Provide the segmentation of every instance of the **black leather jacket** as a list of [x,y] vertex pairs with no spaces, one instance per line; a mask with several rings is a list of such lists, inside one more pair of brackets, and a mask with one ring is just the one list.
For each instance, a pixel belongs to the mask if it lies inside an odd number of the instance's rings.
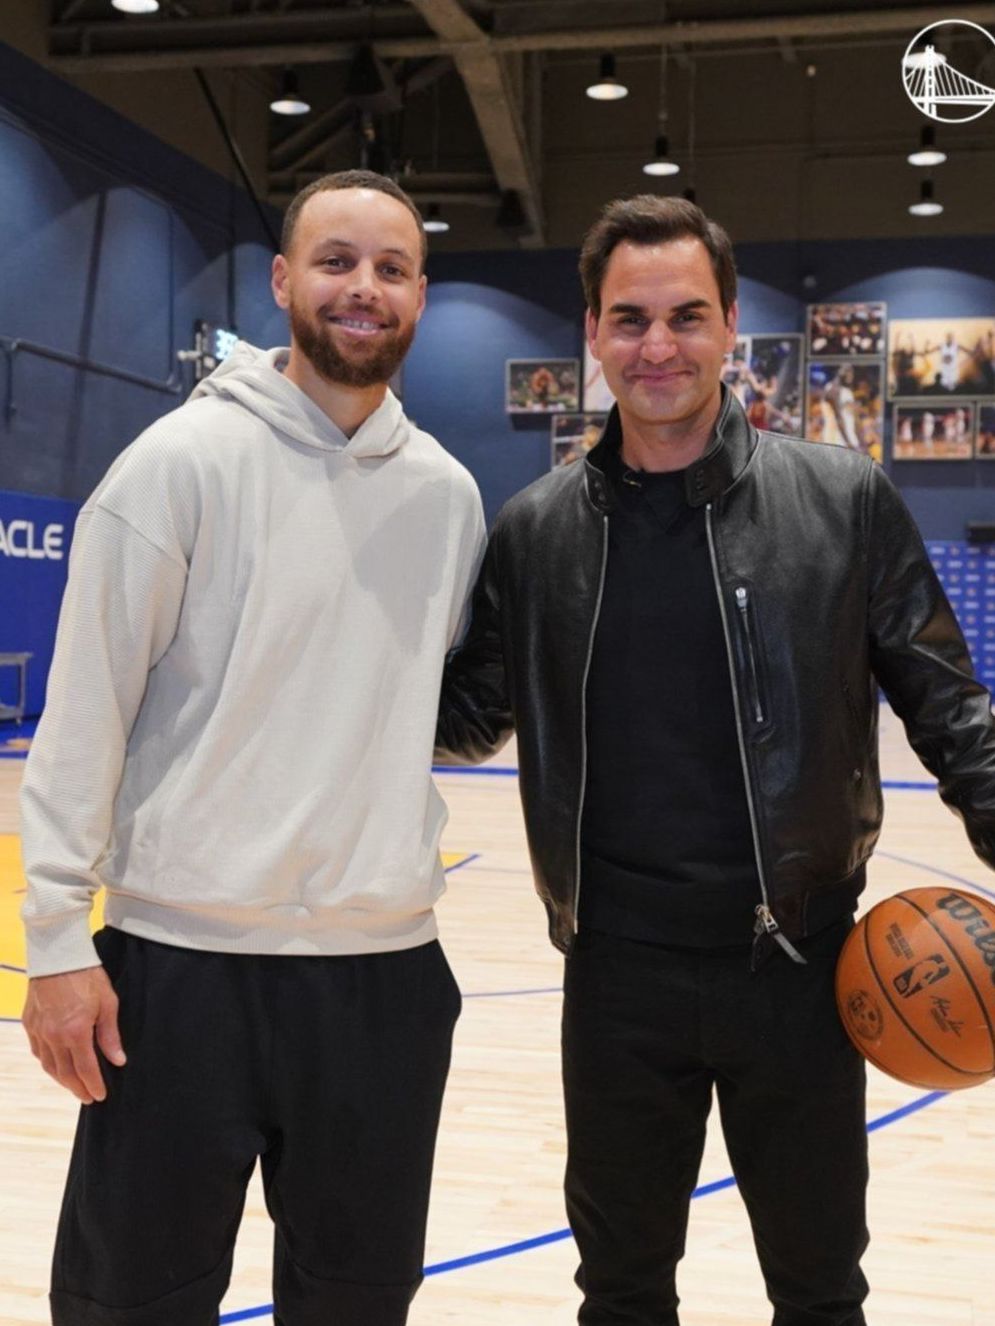
[[[965,643],[907,508],[877,463],[842,448],[757,433],[726,389],[714,439],[704,455],[686,471],[686,501],[704,507],[715,583],[721,608],[761,887],[757,923],[773,937],[799,937],[814,929],[829,892],[858,884],[881,828],[882,802],[877,756],[877,682],[882,687],[922,762],[938,778],[940,797],[963,818],[977,855],[995,868],[995,730],[988,693],[973,677]],[[585,786],[585,686],[604,578],[613,496],[599,462],[621,440],[615,411],[589,459],[552,472],[509,500],[497,518],[475,593],[470,631],[447,665],[437,738],[439,762],[474,763],[493,754],[517,729],[521,792],[536,887],[547,907],[552,941],[568,952],[575,929],[581,813]]]

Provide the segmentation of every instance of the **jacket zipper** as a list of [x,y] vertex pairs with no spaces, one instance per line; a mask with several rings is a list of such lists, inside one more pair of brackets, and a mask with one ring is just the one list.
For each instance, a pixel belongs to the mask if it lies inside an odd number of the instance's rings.
[[[769,905],[769,898],[760,846],[758,823],[743,728],[738,686],[728,620],[718,567],[713,527],[712,502],[706,505],[706,531],[713,577],[719,606],[730,677],[738,742],[744,779],[754,852],[762,898],[762,903],[754,910],[757,918],[756,933],[764,932],[771,936],[795,962],[803,964],[807,962],[781,931]],[[746,598],[740,607],[745,617]],[[737,590],[737,603],[739,606],[739,594]]]
[[582,680],[581,701],[581,768],[580,795],[577,811],[575,842],[575,881],[573,919],[574,934],[579,930],[579,904],[581,873],[581,837],[583,809],[586,791],[587,745],[586,720],[586,688],[593,652],[594,640],[599,619],[606,574],[608,546],[608,515],[603,515],[602,520],[603,547],[598,590]]
[[760,698],[759,678],[755,648],[750,623],[748,589],[744,586],[740,586],[735,589],[735,599],[740,616],[745,640],[750,671],[751,689],[751,697],[753,704],[755,721],[758,725],[764,723],[764,714]]

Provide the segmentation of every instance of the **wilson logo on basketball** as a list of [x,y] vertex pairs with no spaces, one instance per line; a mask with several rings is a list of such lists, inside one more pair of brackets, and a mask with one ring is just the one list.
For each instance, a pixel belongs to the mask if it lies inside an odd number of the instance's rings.
[[905,998],[911,997],[926,987],[935,983],[950,975],[950,969],[943,960],[942,954],[936,953],[923,959],[896,975],[893,980],[893,984],[898,994]]
[[925,1088],[947,1090],[968,1087],[995,1079],[995,902],[947,886],[908,889],[876,904],[859,920],[845,940],[837,966],[836,994],[844,1026],[854,1045],[872,1064],[901,1081]]
[[992,982],[995,986],[995,931],[991,928],[987,919],[981,910],[959,895],[952,893],[939,899],[936,904],[964,927],[965,932],[969,935],[987,967],[990,969]]

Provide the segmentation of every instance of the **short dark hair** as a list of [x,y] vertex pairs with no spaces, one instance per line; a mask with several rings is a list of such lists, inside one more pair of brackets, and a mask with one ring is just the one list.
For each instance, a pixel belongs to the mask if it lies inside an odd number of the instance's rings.
[[701,240],[709,254],[719,291],[723,314],[727,316],[737,294],[737,277],[731,241],[723,227],[708,218],[698,206],[682,198],[644,194],[610,202],[584,237],[579,267],[587,304],[596,319],[601,313],[601,289],[610,256],[618,244],[625,241],[646,246],[690,236]]
[[380,191],[397,200],[409,210],[416,222],[420,241],[420,271],[424,270],[427,257],[428,245],[421,214],[410,196],[390,178],[369,170],[353,169],[327,174],[315,180],[297,193],[288,206],[284,216],[281,239],[281,252],[286,256],[292,246],[295,229],[302,209],[311,197],[320,192],[357,188],[362,188]]

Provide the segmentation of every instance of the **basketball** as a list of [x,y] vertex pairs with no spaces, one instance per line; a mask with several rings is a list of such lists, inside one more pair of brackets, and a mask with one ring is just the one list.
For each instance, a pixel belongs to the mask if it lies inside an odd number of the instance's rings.
[[995,903],[959,889],[929,887],[903,891],[879,903],[858,921],[843,947],[836,971],[836,998],[843,1024],[854,1045],[871,1063],[894,1078],[914,1086],[949,1090],[978,1085],[995,1075]]

